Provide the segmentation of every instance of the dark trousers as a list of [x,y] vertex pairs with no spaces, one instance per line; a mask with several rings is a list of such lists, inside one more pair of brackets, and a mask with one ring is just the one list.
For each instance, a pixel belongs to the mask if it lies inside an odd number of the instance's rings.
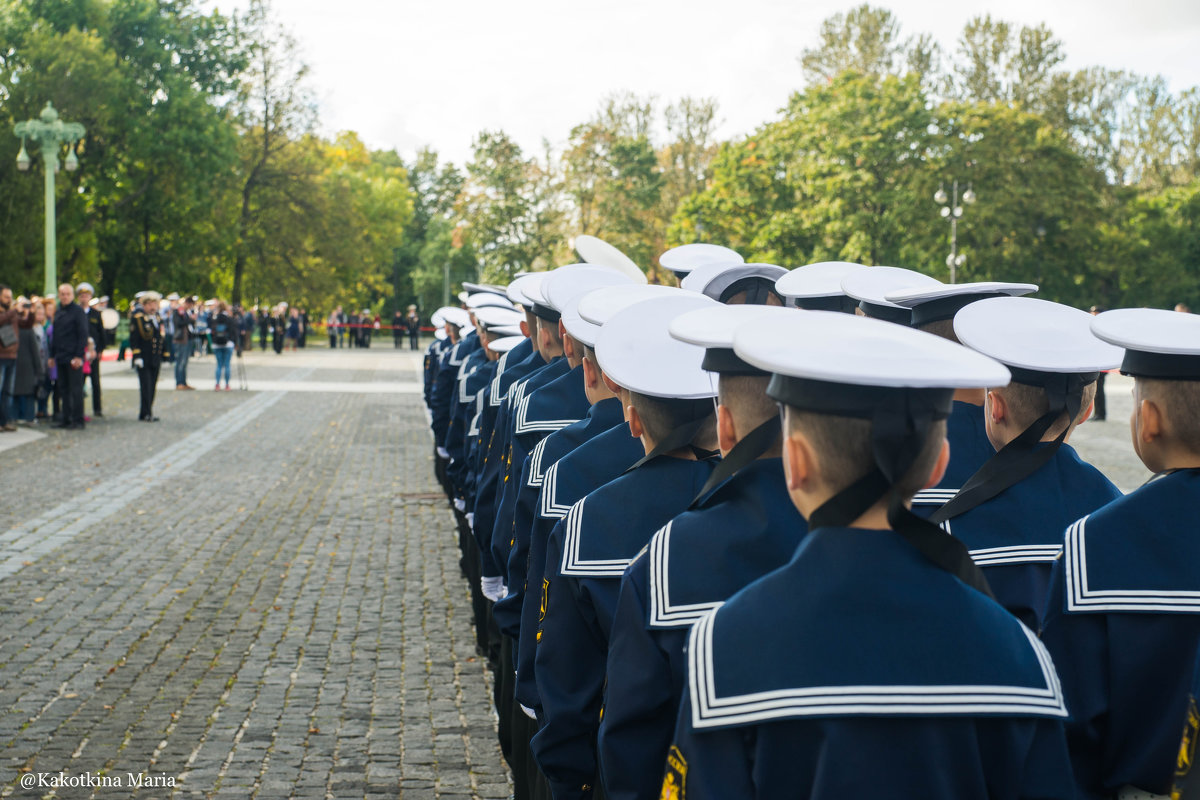
[[101,360],[98,354],[96,359],[91,362],[90,367],[91,398],[94,417],[102,414],[101,382],[100,381],[100,366]]
[[69,359],[59,362],[56,358],[58,376],[57,380],[61,384],[62,398],[62,419],[64,423],[82,425],[84,421],[83,390],[83,375],[82,366],[77,369],[70,366]]
[[331,349],[337,348],[338,344],[338,337],[336,332],[331,329],[329,335],[329,345]]
[[139,419],[148,419],[152,417],[152,408],[155,397],[156,387],[160,367],[156,364],[152,366],[148,364],[138,369],[140,396],[141,401]]
[[419,330],[415,330],[409,333],[409,350],[419,350]]
[[1094,405],[1094,417],[1099,420],[1105,420],[1107,415],[1105,389],[1105,381],[1106,373],[1100,372],[1097,384]]

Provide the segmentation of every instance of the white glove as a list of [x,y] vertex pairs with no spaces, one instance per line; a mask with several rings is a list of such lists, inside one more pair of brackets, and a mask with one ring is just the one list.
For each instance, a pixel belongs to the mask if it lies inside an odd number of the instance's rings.
[[465,514],[468,524],[473,532],[474,526],[474,512],[466,512]]
[[507,589],[503,583],[503,578],[499,577],[488,577],[484,576],[481,580],[481,584],[482,592],[487,599],[496,602],[507,595]]
[[437,447],[437,452],[438,456],[444,459],[449,459],[450,455],[447,450],[442,446]]
[[536,712],[532,709],[523,705],[524,704],[519,704],[522,711],[531,719],[536,720]]
[[133,360],[133,366],[138,369],[143,368],[144,366],[144,360],[141,358],[137,358]]
[[453,503],[455,509],[460,512],[465,512],[466,504],[464,499],[460,498],[456,498]]

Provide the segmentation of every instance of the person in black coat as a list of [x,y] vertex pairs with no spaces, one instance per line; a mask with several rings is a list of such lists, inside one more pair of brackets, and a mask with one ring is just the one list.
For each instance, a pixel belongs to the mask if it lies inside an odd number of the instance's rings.
[[63,410],[61,421],[55,427],[78,429],[84,428],[83,389],[83,367],[88,337],[88,322],[86,312],[75,302],[75,290],[70,284],[63,284],[58,288],[59,308],[54,317],[54,332],[50,354],[51,365],[57,368],[57,380],[62,386]]

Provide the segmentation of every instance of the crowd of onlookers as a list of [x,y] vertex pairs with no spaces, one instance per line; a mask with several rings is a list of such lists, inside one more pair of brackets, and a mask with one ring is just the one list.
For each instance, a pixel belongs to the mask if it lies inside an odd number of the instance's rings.
[[[93,417],[102,416],[101,397],[99,389],[99,354],[110,341],[101,313],[106,307],[107,298],[96,299],[91,285],[84,283],[76,287],[65,284],[59,288],[57,297],[25,296],[14,297],[11,287],[0,285],[0,432],[15,432],[17,425],[32,426],[49,422],[58,427],[80,428]],[[93,407],[92,416],[84,416],[83,403],[86,382],[91,382]]]
[[391,331],[394,347],[398,349],[402,347],[403,341],[408,338],[411,350],[417,350],[421,328],[420,318],[415,305],[410,305],[405,313],[397,309],[390,325],[385,325],[380,315],[364,309],[360,312],[347,312],[340,305],[333,309],[325,321],[330,348],[345,347],[370,348],[373,336],[385,336],[387,329]]

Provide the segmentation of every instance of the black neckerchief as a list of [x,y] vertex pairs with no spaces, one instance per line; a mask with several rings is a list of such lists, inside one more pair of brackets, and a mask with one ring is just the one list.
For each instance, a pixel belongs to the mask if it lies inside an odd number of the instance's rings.
[[[1097,379],[1099,373],[1041,373],[1010,367],[1015,382],[1042,387],[1046,391],[1050,410],[1000,450],[971,476],[949,501],[930,516],[930,521],[939,524],[969,511],[998,495],[1035,472],[1053,458],[1063,443],[1081,409],[1083,392],[1086,386]],[[1062,432],[1044,447],[1038,447],[1049,428],[1066,412],[1067,423]]]
[[773,446],[779,444],[781,433],[781,421],[779,416],[775,415],[755,428],[735,444],[728,454],[720,462],[689,506],[689,510],[695,508],[711,491],[759,458]]

